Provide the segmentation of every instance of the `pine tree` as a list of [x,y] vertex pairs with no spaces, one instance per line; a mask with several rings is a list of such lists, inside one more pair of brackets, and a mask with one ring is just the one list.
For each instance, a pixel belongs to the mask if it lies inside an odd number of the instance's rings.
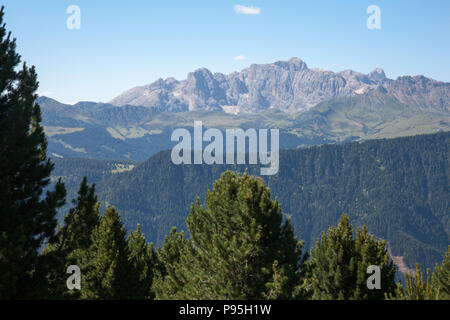
[[198,200],[191,208],[187,221],[187,226],[191,236],[192,245],[186,245],[174,283],[185,282],[181,290],[177,292],[176,298],[195,299],[244,299],[291,298],[295,285],[298,281],[298,274],[301,258],[302,243],[298,242],[294,236],[292,227],[288,220],[284,222],[279,203],[275,200],[271,200],[269,190],[261,179],[249,176],[246,171],[243,175],[237,175],[227,170],[215,184],[206,197],[206,207],[201,206]]
[[356,284],[356,264],[354,250],[354,246],[353,231],[347,216],[342,215],[337,227],[330,227],[326,234],[322,234],[321,241],[316,243],[316,246],[311,251],[311,272],[309,282],[313,292],[313,299],[349,299]]
[[95,184],[89,187],[85,176],[80,185],[77,199],[71,200],[74,206],[64,218],[64,225],[59,227],[55,242],[50,244],[43,250],[42,254],[46,255],[52,262],[52,269],[48,276],[51,289],[49,294],[49,298],[56,299],[68,298],[69,299],[75,299],[79,297],[79,291],[75,290],[71,291],[67,289],[66,282],[67,275],[66,272],[68,266],[73,265],[81,266],[81,258],[91,245],[91,234],[95,227],[98,226],[100,217],[99,210],[99,205],[95,191]]
[[285,274],[285,269],[279,268],[277,259],[275,260],[272,266],[272,273],[273,275],[271,280],[266,285],[266,290],[263,294],[264,299],[270,300],[279,299],[290,299],[295,296],[294,290],[290,291],[285,290],[290,286],[289,281],[291,280],[288,275]]
[[95,193],[95,183],[90,187],[88,186],[86,177],[84,177],[80,185],[77,199],[73,199],[72,202],[74,206],[64,218],[64,225],[58,233],[58,240],[57,245],[59,249],[65,250],[71,252],[78,249],[88,249],[91,244],[91,234],[94,229],[99,223],[100,216],[99,211],[99,205],[97,197]]
[[395,296],[390,294],[390,298],[396,300],[439,300],[439,291],[434,288],[430,281],[430,270],[427,268],[425,281],[423,273],[420,268],[419,264],[417,262],[416,269],[414,275],[408,274],[410,273],[405,273],[406,285],[404,289],[399,286]]
[[35,93],[38,87],[37,76],[34,67],[28,68],[25,62],[20,70],[16,70],[21,60],[16,51],[16,42],[7,31],[3,22],[4,11],[3,6],[0,12],[0,182],[0,299],[26,299],[41,298],[47,295],[48,288],[46,275],[48,271],[50,260],[38,253],[45,242],[54,240],[57,223],[56,210],[63,205],[66,192],[63,184],[58,180],[53,191],[49,190],[43,195],[44,188],[48,187],[53,165],[46,156],[47,143],[41,121],[40,107],[35,102],[37,97]]
[[[315,247],[311,249],[311,259],[309,263],[309,273],[304,284],[305,289],[310,290],[311,299],[383,299],[386,292],[393,292],[395,288],[395,266],[389,260],[384,241],[377,241],[370,235],[365,227],[361,230],[357,230],[357,238],[353,239],[353,229],[346,214],[341,216],[337,227],[330,227],[327,232],[322,235],[321,241],[316,243]],[[367,289],[367,267],[371,265],[379,266],[381,273],[381,289]]]
[[[369,234],[367,227],[364,225],[362,230],[358,229],[355,241],[355,251],[358,257],[357,272],[357,279],[356,288],[354,293],[352,299],[367,300],[380,300],[384,299],[386,293],[394,292],[396,288],[395,280],[396,268],[392,261],[390,261],[385,241],[376,241],[374,235]],[[381,289],[368,289],[367,284],[367,279],[369,276],[367,273],[367,268],[372,265],[376,266],[380,268],[380,281]]]
[[126,237],[126,232],[121,222],[119,212],[112,207],[108,207],[99,224],[94,230],[92,234],[92,243],[86,254],[82,256],[81,275],[82,273],[81,288],[81,298],[86,299],[126,299],[130,297],[129,287],[130,279],[130,263],[128,262],[129,252]]
[[185,273],[185,266],[189,264],[189,260],[192,261],[190,242],[185,237],[184,232],[177,233],[177,228],[173,227],[169,235],[165,237],[163,245],[158,247],[156,254],[156,259],[155,274],[152,288],[155,294],[155,298],[159,300],[176,299],[182,299],[183,289],[188,280]]
[[156,262],[156,255],[153,248],[153,244],[147,244],[144,236],[141,231],[139,223],[135,232],[131,232],[128,238],[129,256],[129,260],[131,267],[129,288],[130,286],[130,293],[129,298],[134,299],[154,299],[154,293],[152,289],[152,285],[154,274],[154,270]]
[[448,246],[448,249],[440,266],[437,265],[433,273],[432,280],[433,285],[439,292],[439,299],[446,300],[450,300],[450,246]]

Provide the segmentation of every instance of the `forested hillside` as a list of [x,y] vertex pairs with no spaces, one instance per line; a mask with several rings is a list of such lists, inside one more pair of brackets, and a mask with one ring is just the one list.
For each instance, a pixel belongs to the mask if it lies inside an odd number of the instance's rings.
[[217,128],[224,132],[227,128],[260,129],[274,128],[280,130],[280,147],[286,149],[311,146],[329,143],[338,143],[379,138],[389,138],[434,133],[441,130],[448,131],[450,127],[450,112],[440,110],[424,110],[404,104],[379,89],[364,95],[342,97],[323,102],[308,111],[290,114],[274,109],[269,109],[256,113],[246,113],[232,114],[219,111],[193,111],[178,113],[161,112],[151,108],[136,106],[124,106],[120,107],[99,103],[78,103],[72,106],[63,104],[44,96],[38,99],[43,115],[43,123],[48,140],[48,156],[70,158],[74,157],[113,160],[128,160],[143,161],[160,151],[171,149],[176,143],[171,141],[170,136],[176,128],[186,128],[192,132],[194,121],[202,121],[204,128]]
[[[280,169],[277,175],[264,178],[274,196],[278,197],[286,217],[291,218],[297,237],[306,241],[307,247],[311,246],[324,230],[336,223],[343,212],[347,213],[355,226],[367,225],[370,231],[380,238],[386,239],[393,255],[403,256],[408,268],[414,268],[415,261],[429,267],[440,261],[450,241],[449,188],[448,180],[450,132],[393,139],[376,140],[338,145],[329,145],[293,150],[282,150],[280,154]],[[242,172],[246,166],[204,165],[173,165],[170,159],[170,151],[159,153],[130,171],[103,177],[98,186],[99,198],[103,203],[115,205],[122,213],[122,218],[127,229],[132,230],[138,222],[147,238],[160,244],[173,225],[185,230],[185,220],[192,202],[199,196],[202,202],[207,191],[222,172],[228,169]],[[56,166],[57,175],[72,174],[76,162],[57,160]],[[249,166],[249,172],[255,175],[259,174],[258,166]],[[78,175],[80,182],[83,174],[81,170]]]

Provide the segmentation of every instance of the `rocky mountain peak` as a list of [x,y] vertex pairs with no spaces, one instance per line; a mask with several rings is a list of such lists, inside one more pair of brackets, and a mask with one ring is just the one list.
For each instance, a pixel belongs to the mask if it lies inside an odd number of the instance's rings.
[[188,75],[188,81],[190,77],[198,78],[213,78],[213,73],[212,75],[211,71],[206,68],[202,67],[197,69],[193,72],[190,72]]
[[293,71],[299,71],[308,69],[308,68],[305,62],[304,62],[300,59],[296,57],[292,57],[287,61],[279,61],[274,63],[274,65],[275,65],[282,68],[286,70]]
[[152,84],[131,89],[111,101],[115,105],[130,105],[150,107],[169,112],[175,112],[191,110],[233,110],[245,113],[253,113],[262,111],[266,109],[275,109],[290,113],[303,112],[324,101],[346,96],[364,95],[382,85],[388,94],[404,104],[425,109],[448,110],[450,103],[450,84],[432,80],[423,76],[401,77],[396,80],[388,79],[383,69],[377,68],[368,74],[350,70],[335,72],[309,68],[301,59],[295,57],[285,61],[279,61],[269,64],[253,64],[244,70],[226,75],[219,73],[214,74],[206,68],[201,68],[189,73],[186,80],[180,81],[170,78],[164,80],[160,79]]
[[380,68],[377,68],[368,74],[368,76],[371,80],[377,82],[381,82],[387,80],[386,74],[385,74],[384,70]]

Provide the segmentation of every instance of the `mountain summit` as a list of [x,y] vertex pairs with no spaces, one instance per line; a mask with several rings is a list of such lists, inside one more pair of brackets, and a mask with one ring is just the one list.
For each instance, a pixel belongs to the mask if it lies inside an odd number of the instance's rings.
[[410,106],[425,110],[449,111],[450,99],[450,84],[433,80],[423,76],[407,77],[400,77],[396,80],[388,79],[382,69],[378,68],[367,74],[351,70],[345,70],[337,73],[330,71],[308,68],[307,64],[300,59],[295,57],[285,61],[280,61],[269,64],[253,64],[239,72],[234,72],[230,74],[214,73],[205,68],[201,68],[189,73],[186,80],[179,81],[173,78],[160,79],[148,85],[131,88],[109,102],[115,106],[129,105],[151,107],[160,111],[177,112],[200,110],[208,110],[223,111],[231,113],[255,113],[268,109],[276,109],[291,113],[305,111],[322,102],[336,98],[366,94],[379,87],[389,95]]

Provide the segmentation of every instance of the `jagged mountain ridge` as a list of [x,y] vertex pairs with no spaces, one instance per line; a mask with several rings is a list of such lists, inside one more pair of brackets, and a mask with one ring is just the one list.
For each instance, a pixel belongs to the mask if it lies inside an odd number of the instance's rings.
[[239,72],[234,72],[230,74],[214,73],[205,68],[201,68],[189,73],[186,80],[179,81],[173,78],[160,79],[148,85],[135,87],[126,91],[109,102],[115,106],[129,105],[151,107],[161,111],[172,112],[181,112],[201,110],[250,113],[254,113],[269,109],[277,109],[291,114],[308,110],[321,102],[337,98],[365,94],[375,89],[380,89],[405,104],[424,110],[449,111],[450,99],[450,83],[440,82],[420,75],[416,76],[403,76],[394,80],[387,78],[383,70],[378,68],[368,74],[347,70],[339,72],[326,71],[317,69],[310,69],[300,58],[292,58],[287,61],[280,61],[269,64],[253,64]]

